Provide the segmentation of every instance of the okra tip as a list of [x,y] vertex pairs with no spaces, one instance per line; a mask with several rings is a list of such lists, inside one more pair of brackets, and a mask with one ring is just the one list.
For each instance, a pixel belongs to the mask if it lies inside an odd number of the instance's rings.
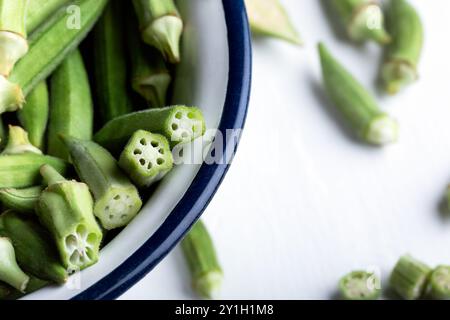
[[51,185],[59,183],[66,181],[66,179],[55,169],[50,165],[46,164],[40,167],[40,173],[44,180],[46,184],[50,186]]
[[194,280],[193,287],[202,298],[209,299],[216,299],[219,297],[222,284],[223,280],[223,272],[219,270],[213,270],[202,275]]
[[29,48],[28,43],[24,36],[14,32],[6,31],[0,31],[0,74],[6,77],[10,74],[15,64],[19,60],[27,53]]
[[0,76],[0,114],[6,112],[12,112],[21,109],[25,101],[24,95],[20,86],[7,80],[4,76]]

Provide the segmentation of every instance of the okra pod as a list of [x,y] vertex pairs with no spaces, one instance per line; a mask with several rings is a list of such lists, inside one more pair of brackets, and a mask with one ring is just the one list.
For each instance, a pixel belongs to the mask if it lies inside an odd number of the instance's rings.
[[0,0],[0,74],[7,78],[16,63],[16,62],[24,56],[28,51],[27,33],[25,27],[25,20],[28,0]]
[[391,0],[388,10],[388,29],[392,36],[393,42],[388,46],[384,63],[382,67],[382,79],[384,83],[385,89],[389,94],[394,94],[404,87],[412,83],[418,79],[418,74],[417,67],[421,56],[424,39],[424,32],[421,20],[416,10],[406,0]]
[[16,65],[8,80],[4,77],[0,77],[0,111],[8,110],[14,111],[22,107],[23,101],[23,97],[28,95],[38,84],[49,76],[59,65],[71,51],[77,47],[91,29],[101,14],[108,0],[79,0],[76,7],[72,6],[64,7],[56,13],[49,20],[49,21],[37,29],[29,38],[30,48],[28,54],[21,59]]
[[68,181],[49,165],[45,165],[41,167],[41,173],[48,186],[40,195],[36,208],[36,212],[42,224],[50,231],[57,246],[62,263],[67,270],[74,271],[80,270],[92,265],[98,261],[99,249],[102,238],[102,233],[95,219],[93,212],[93,200],[88,187],[86,184],[73,181]]
[[27,154],[5,155],[0,157],[0,188],[24,188],[39,185],[41,181],[39,170],[42,165],[47,164],[51,165],[61,173],[65,173],[69,165],[63,160],[49,156],[40,155],[32,153]]
[[33,213],[40,195],[43,190],[42,185],[33,187],[21,189],[10,188],[0,189],[0,201],[4,206],[5,208],[14,210],[20,213]]
[[191,273],[193,289],[203,298],[212,299],[218,296],[223,280],[223,272],[219,264],[213,242],[207,229],[201,220],[199,220],[182,241],[181,245]]
[[149,103],[150,107],[160,108],[166,106],[166,101],[167,91],[172,80],[171,76],[161,54],[156,49],[144,45],[140,40],[137,34],[138,27],[135,21],[135,16],[134,12],[129,12],[129,16],[127,20],[128,32],[128,42],[129,60],[131,65],[132,83],[132,88],[145,99]]
[[62,138],[69,152],[72,161],[80,179],[88,185],[95,199],[94,208],[94,214],[100,220],[102,227],[109,230],[125,226],[136,216],[142,206],[142,202],[136,188],[124,174],[119,167],[113,156],[105,149],[96,143],[89,141],[83,141],[72,137],[64,136]]
[[398,131],[398,123],[388,115],[380,110],[373,96],[369,93],[362,86],[330,53],[324,44],[319,44],[319,49],[323,78],[326,91],[330,98],[344,118],[353,129],[357,136],[361,138],[365,142],[376,145],[383,145],[397,141]]
[[4,237],[0,237],[0,281],[3,281],[19,291],[24,292],[26,288],[30,278],[24,273],[17,263],[14,248],[12,244],[10,239]]
[[29,277],[30,278],[26,289],[25,292],[22,292],[13,288],[9,286],[4,285],[0,283],[0,301],[3,300],[16,300],[28,294],[32,293],[41,289],[48,285],[49,283],[48,281],[37,278],[31,275],[28,275]]
[[427,296],[433,299],[446,300],[450,299],[450,266],[441,265],[435,268],[431,273],[428,284],[427,291]]
[[415,300],[423,297],[431,271],[429,267],[423,263],[415,259],[409,255],[405,255],[400,258],[391,274],[390,281],[391,286],[398,295],[407,300]]
[[140,187],[149,186],[163,178],[173,167],[173,159],[169,143],[165,137],[161,135],[152,133],[142,130],[138,130],[131,138],[121,155],[119,161],[119,165],[128,175],[135,184]]
[[33,145],[42,150],[44,147],[44,138],[47,126],[49,113],[49,96],[47,84],[45,81],[41,81],[31,93],[26,97],[26,102],[21,110],[19,110],[17,114],[19,121],[23,127],[28,133],[30,141]]
[[28,133],[20,127],[16,126],[11,126],[10,124],[9,129],[8,142],[6,146],[1,155],[12,155],[19,154],[32,153],[42,155],[42,151],[31,144],[28,137]]
[[339,288],[342,298],[346,300],[375,300],[379,298],[381,293],[380,283],[380,279],[373,273],[364,271],[354,271],[341,278],[339,284]]
[[94,118],[93,105],[88,76],[85,67],[80,51],[77,49],[69,55],[55,72],[50,80],[51,93],[50,112],[50,117],[48,129],[48,153],[53,156],[68,160],[68,153],[63,144],[60,138],[60,134],[69,135],[84,140],[88,140],[92,139]]
[[24,271],[41,279],[51,281],[57,283],[64,283],[68,276],[67,271],[62,265],[60,261],[56,250],[46,230],[38,223],[31,218],[22,215],[12,211],[8,211],[0,215],[0,235],[10,239],[14,247],[17,261],[19,265]]
[[119,117],[110,121],[94,136],[94,140],[111,151],[116,151],[124,146],[130,137],[138,130],[145,130],[154,133],[160,134],[166,137],[170,143],[172,147],[180,143],[187,143],[203,135],[205,131],[205,122],[201,110],[195,107],[177,106],[144,110]]
[[251,29],[256,34],[278,38],[289,42],[296,45],[301,45],[302,43],[298,33],[283,6],[279,0],[245,0],[245,3]]
[[127,77],[126,54],[124,42],[124,8],[122,0],[111,0],[99,21],[96,25],[93,31],[93,37],[95,45],[93,52],[95,66],[94,71],[96,94],[99,107],[104,123],[114,118],[128,113],[132,111],[131,104],[128,94],[127,87]]
[[170,63],[178,63],[180,60],[180,41],[183,30],[183,22],[176,6],[174,0],[133,0],[133,2],[140,26],[142,38],[144,42],[157,48]]
[[348,35],[353,41],[361,42],[367,40],[373,40],[383,45],[389,43],[391,39],[384,26],[384,14],[380,4],[377,0],[331,0],[332,4],[344,26],[346,27]]
[[71,0],[28,0],[28,4],[26,12],[26,31],[30,34],[35,30],[48,19],[56,12],[62,7],[67,4]]
[[2,118],[0,114],[0,150],[2,150],[6,142],[7,137],[7,133],[6,132],[4,123]]

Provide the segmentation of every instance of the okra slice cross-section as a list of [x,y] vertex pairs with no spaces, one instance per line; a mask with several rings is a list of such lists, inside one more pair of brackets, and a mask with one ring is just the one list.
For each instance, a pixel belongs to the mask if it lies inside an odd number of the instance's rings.
[[379,286],[380,282],[379,278],[373,273],[364,271],[354,271],[342,277],[339,283],[339,288],[342,298],[346,300],[375,300],[379,298],[381,291]]
[[162,179],[173,167],[173,159],[169,144],[167,140],[164,136],[148,132],[143,130],[138,130],[132,137],[122,153],[119,160],[119,165],[138,186],[148,186]]
[[450,299],[450,266],[441,265],[435,268],[431,273],[427,290],[427,296],[433,299],[439,299],[446,300]]

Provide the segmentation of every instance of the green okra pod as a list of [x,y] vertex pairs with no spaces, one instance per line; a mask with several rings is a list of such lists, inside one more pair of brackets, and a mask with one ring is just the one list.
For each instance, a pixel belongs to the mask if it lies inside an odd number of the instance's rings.
[[36,212],[41,222],[51,233],[58,249],[62,263],[67,270],[76,271],[83,269],[94,264],[98,261],[99,249],[102,238],[102,233],[95,219],[93,212],[93,200],[88,187],[86,184],[73,181],[68,181],[49,165],[44,165],[41,169],[41,173],[48,186],[40,195],[36,208]]
[[173,167],[173,157],[171,152],[169,143],[165,137],[161,135],[152,133],[142,130],[138,130],[131,138],[121,155],[119,161],[119,165],[128,175],[135,184],[140,187],[149,186],[163,178]]
[[434,269],[431,273],[428,283],[427,292],[427,296],[432,299],[446,300],[450,299],[450,266],[440,265]]
[[111,0],[99,21],[96,25],[93,31],[93,37],[95,45],[93,49],[93,54],[95,66],[94,70],[95,86],[95,90],[100,111],[103,121],[106,122],[112,119],[132,111],[131,103],[128,94],[127,87],[128,77],[127,79],[126,52],[124,42],[124,31],[125,27],[124,22],[125,10],[123,0]]
[[407,300],[415,300],[423,297],[427,286],[429,277],[432,270],[425,264],[415,259],[409,255],[405,255],[400,258],[391,274],[390,281],[390,285],[398,295]]
[[379,298],[381,293],[380,283],[380,279],[372,272],[360,271],[353,271],[340,279],[339,284],[339,290],[341,295],[343,299],[348,300],[375,300]]
[[24,273],[17,263],[14,248],[12,244],[10,239],[4,237],[0,237],[0,281],[3,281],[19,291],[24,292],[27,287],[30,278]]
[[416,81],[418,77],[417,67],[421,56],[424,39],[424,32],[421,20],[416,10],[406,0],[391,0],[388,10],[388,29],[392,36],[393,41],[388,47],[382,68],[381,75],[384,85],[386,91],[391,94],[395,94],[402,88]]
[[51,165],[61,173],[64,174],[68,168],[68,164],[63,160],[49,156],[40,155],[32,153],[28,153],[26,154],[4,155],[0,157],[0,188],[24,188],[39,185],[41,181],[39,170],[42,165],[47,164]]
[[26,28],[27,32],[31,34],[35,30],[55,13],[59,9],[71,1],[69,0],[28,0],[28,3],[26,13]]
[[358,41],[373,40],[381,44],[385,44],[390,43],[391,39],[384,26],[384,14],[380,4],[377,0],[332,0],[331,3],[336,11],[337,14],[345,27],[350,38],[354,41]]
[[176,6],[174,0],[133,0],[133,2],[140,26],[142,39],[147,43],[157,48],[162,53],[166,60],[172,63],[178,63],[180,60],[180,41],[183,30],[183,22]]
[[55,72],[51,78],[50,83],[51,90],[50,115],[48,130],[48,154],[67,160],[69,155],[60,138],[60,134],[68,135],[85,140],[89,140],[92,138],[94,122],[93,105],[88,76],[85,67],[80,51],[77,49],[69,55]]
[[28,133],[20,127],[16,126],[11,126],[10,124],[9,129],[8,142],[6,146],[1,155],[12,155],[19,154],[32,153],[42,155],[42,151],[31,144],[28,137]]
[[156,49],[144,45],[139,38],[137,34],[138,27],[134,20],[136,20],[134,12],[129,12],[127,21],[128,31],[128,44],[129,60],[131,65],[132,83],[132,88],[148,102],[150,107],[160,108],[166,105],[167,92],[172,79],[169,71],[164,61],[162,56]]
[[21,189],[10,188],[0,189],[0,201],[4,206],[5,208],[13,210],[20,213],[30,213],[34,212],[35,207],[40,195],[43,190],[43,186],[37,186]]
[[330,53],[324,44],[319,44],[319,50],[322,69],[323,79],[326,91],[330,99],[359,138],[366,142],[375,145],[383,145],[397,141],[398,131],[398,123],[388,115],[380,110],[373,96],[366,91],[362,86]]
[[193,289],[203,298],[211,299],[217,297],[223,281],[223,272],[219,264],[213,242],[209,234],[207,229],[201,220],[199,220],[182,241],[181,245],[191,273]]
[[301,45],[302,42],[286,11],[283,7],[279,0],[245,0],[246,7],[250,25],[252,30],[255,34],[274,37],[284,40],[296,45]]
[[21,110],[19,110],[17,114],[19,121],[23,127],[28,133],[30,141],[33,145],[42,150],[44,146],[44,139],[48,121],[49,111],[49,96],[47,84],[45,81],[41,81],[31,93],[26,98],[26,102]]
[[144,110],[119,117],[110,121],[94,136],[94,140],[108,149],[112,151],[116,151],[124,146],[130,137],[138,130],[144,130],[165,136],[171,144],[172,147],[180,143],[187,143],[201,136],[205,133],[205,122],[201,110],[195,107],[177,106]]
[[41,279],[50,281],[61,284],[65,282],[68,276],[67,271],[62,265],[60,261],[56,250],[46,230],[38,223],[31,218],[22,215],[13,211],[8,211],[0,215],[0,235],[9,238],[12,242],[15,252],[17,261],[19,265],[24,271]]
[[54,71],[70,52],[77,47],[91,29],[101,14],[108,0],[78,0],[77,6],[64,6],[45,23],[34,32],[29,38],[30,47],[28,53],[16,65],[8,80],[4,77],[0,77],[0,113],[6,111],[14,111],[21,108],[24,101],[23,97],[28,95],[40,82],[44,80]]
[[4,123],[2,118],[0,115],[0,151],[2,150],[6,142],[7,137],[7,133],[6,132]]
[[29,281],[27,286],[25,292],[22,292],[11,287],[0,283],[0,300],[16,300],[28,294],[30,294],[43,288],[47,286],[49,283],[48,281],[37,278],[31,275],[27,275],[29,276]]
[[136,216],[142,206],[142,202],[136,188],[124,174],[119,167],[113,156],[105,149],[96,143],[89,141],[84,141],[67,136],[63,136],[62,138],[69,152],[72,161],[80,179],[88,185],[95,199],[94,208],[94,214],[100,220],[102,227],[109,230],[125,226]]
[[25,27],[25,19],[28,0],[0,0],[0,74],[7,78],[16,63],[16,62],[24,56],[28,51],[27,33]]

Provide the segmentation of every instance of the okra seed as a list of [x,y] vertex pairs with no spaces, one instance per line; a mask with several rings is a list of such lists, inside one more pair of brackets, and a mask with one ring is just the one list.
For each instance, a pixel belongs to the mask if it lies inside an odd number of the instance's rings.
[[156,141],[152,141],[151,143],[152,147],[157,148],[159,145],[160,144]]
[[123,220],[125,220],[127,217],[127,215],[122,215],[121,218]]
[[173,125],[172,123],[172,128],[174,131],[178,130],[179,126],[178,125],[174,123]]
[[120,200],[121,196],[120,198],[120,195],[116,195],[114,198],[114,200]]
[[164,155],[164,150],[165,149],[161,148],[157,151],[162,155]]
[[188,113],[188,118],[190,119],[194,119],[195,117],[195,115],[191,112]]
[[113,215],[109,215],[109,219],[112,220],[114,219],[114,216]]
[[140,159],[139,161],[142,166],[145,166],[146,162],[145,159]]
[[175,116],[175,118],[180,119],[182,118],[182,113],[181,112],[177,112]]
[[65,242],[68,249],[68,250],[72,250],[76,247],[77,243],[77,240],[75,236],[71,234],[72,235],[67,236]]
[[153,166],[151,162],[149,162],[147,168],[149,170],[151,170]]
[[147,143],[145,139],[141,139],[140,142],[141,145],[146,146],[147,144]]
[[138,149],[137,149],[135,150],[134,151],[134,155],[141,155],[142,153],[142,151]]
[[87,235],[87,230],[85,226],[83,225],[79,225],[76,230],[76,232],[81,238],[85,238]]

